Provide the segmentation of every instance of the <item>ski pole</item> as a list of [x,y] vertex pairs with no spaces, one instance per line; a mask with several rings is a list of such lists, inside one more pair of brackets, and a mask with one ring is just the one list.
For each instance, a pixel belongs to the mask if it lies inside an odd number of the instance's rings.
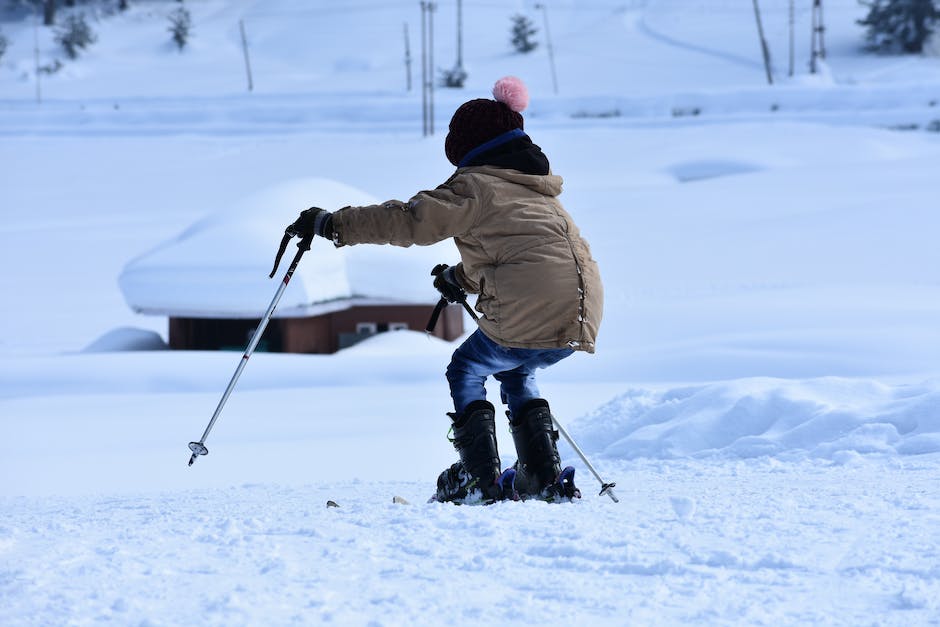
[[[270,320],[279,301],[300,261],[303,254],[310,249],[313,235],[307,235],[297,244],[298,250],[293,259],[267,310],[249,342],[248,346],[220,400],[202,436],[199,441],[188,443],[192,454],[187,465],[192,466],[197,457],[208,454],[205,442],[251,355],[256,348],[267,325]],[[287,231],[282,239],[270,277],[273,278],[286,247],[293,235]]]
[[[434,330],[441,313],[451,302],[459,302],[474,320],[478,321],[479,317],[469,304],[464,290],[457,288],[459,296],[446,296],[442,293],[441,297],[431,314],[430,318],[425,330],[429,337]],[[431,270],[431,275],[437,277],[448,267],[447,264],[439,264]]]
[[613,482],[605,482],[587,458],[583,452],[556,417],[552,413],[552,418],[557,429],[564,437],[569,444],[576,452],[589,469],[594,475],[601,485],[601,489],[599,496],[606,494],[615,502],[619,504],[619,500],[615,495],[612,490],[617,484]]
[[[432,312],[431,316],[425,330],[429,336],[433,333],[441,313],[450,303],[447,298],[442,296]],[[478,320],[479,318],[475,311],[470,306],[465,297],[460,302],[464,308],[471,316],[474,320]]]

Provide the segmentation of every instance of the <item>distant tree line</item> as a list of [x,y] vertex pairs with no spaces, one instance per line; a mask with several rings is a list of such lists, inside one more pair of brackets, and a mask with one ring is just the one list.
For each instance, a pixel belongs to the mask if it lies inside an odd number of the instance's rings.
[[[82,6],[87,6],[95,8],[114,9],[121,11],[128,9],[133,0],[6,0],[8,5],[15,8],[20,7],[28,7],[32,9],[41,11],[43,18],[43,25],[52,26],[56,24],[57,16],[57,11],[60,7],[71,8]],[[184,0],[163,0],[168,3],[182,3]]]
[[[935,34],[940,20],[940,0],[857,0],[868,9],[866,16],[856,22],[865,28],[865,38],[870,49],[881,52],[922,53]],[[44,26],[57,26],[59,8],[69,9],[56,32],[55,38],[69,58],[76,58],[79,52],[96,41],[97,37],[82,13],[73,10],[77,7],[87,6],[92,9],[110,12],[127,10],[134,0],[4,0],[9,8],[41,12]],[[535,37],[537,30],[529,18],[517,13],[512,19],[510,44],[517,53],[528,53],[539,47]],[[161,0],[166,3],[180,5],[178,9],[169,14],[169,29],[173,41],[181,51],[189,40],[191,29],[191,17],[182,0]],[[450,87],[462,87],[467,75],[459,62],[454,70],[442,72],[441,83]],[[0,31],[0,59],[9,45],[6,37]]]
[[[73,59],[77,58],[80,52],[98,40],[97,36],[86,18],[85,13],[76,9],[82,7],[106,13],[128,10],[132,0],[6,0],[9,8],[41,12],[44,25],[55,28],[55,40],[62,48],[68,58]],[[177,9],[170,13],[168,17],[170,24],[168,29],[175,44],[182,50],[189,40],[191,29],[191,17],[182,0],[164,0],[164,2],[180,5]],[[0,32],[0,58],[7,46],[7,41]],[[56,64],[45,68],[49,74],[61,68],[61,63],[56,60]],[[62,20],[58,12],[61,7],[68,10]]]
[[15,8],[29,8],[34,11],[40,11],[43,17],[43,25],[52,26],[56,24],[58,16],[58,9],[64,7],[69,9],[81,6],[89,6],[95,8],[126,10],[129,6],[129,0],[7,0],[7,4]]

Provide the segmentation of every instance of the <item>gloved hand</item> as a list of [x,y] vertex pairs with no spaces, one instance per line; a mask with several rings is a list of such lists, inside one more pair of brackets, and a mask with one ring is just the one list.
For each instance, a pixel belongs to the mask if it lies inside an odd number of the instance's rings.
[[301,212],[297,220],[286,228],[285,232],[290,235],[303,238],[309,236],[315,235],[329,239],[333,239],[332,220],[332,215],[329,211],[316,207],[312,207]]
[[452,303],[465,302],[467,297],[465,290],[457,283],[457,279],[454,275],[455,269],[445,264],[439,264],[430,272],[435,278],[433,284],[436,289],[440,292],[443,298]]

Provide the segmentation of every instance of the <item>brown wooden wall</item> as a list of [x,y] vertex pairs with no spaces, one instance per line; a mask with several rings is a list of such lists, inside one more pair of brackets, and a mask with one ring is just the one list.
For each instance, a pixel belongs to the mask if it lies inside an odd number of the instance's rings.
[[[378,332],[389,330],[389,325],[404,324],[409,329],[423,331],[434,307],[419,305],[384,306],[360,306],[315,317],[299,318],[278,318],[271,320],[257,349],[263,351],[299,353],[333,353],[363,337],[355,335],[359,323],[375,323]],[[170,347],[174,349],[197,350],[217,350],[221,349],[244,350],[260,320],[189,318],[171,317],[169,321]],[[442,312],[434,332],[435,336],[451,341],[463,335],[463,311],[456,305],[451,305]]]

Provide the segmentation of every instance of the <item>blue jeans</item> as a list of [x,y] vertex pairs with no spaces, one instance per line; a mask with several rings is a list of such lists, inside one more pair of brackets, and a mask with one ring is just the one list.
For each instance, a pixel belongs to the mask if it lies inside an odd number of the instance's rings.
[[505,347],[488,338],[479,328],[455,351],[446,372],[456,412],[460,413],[470,402],[486,399],[485,379],[491,375],[499,382],[502,402],[508,405],[511,415],[515,416],[525,403],[540,396],[535,379],[535,369],[548,367],[571,355],[574,351],[568,348],[542,349],[526,349]]

